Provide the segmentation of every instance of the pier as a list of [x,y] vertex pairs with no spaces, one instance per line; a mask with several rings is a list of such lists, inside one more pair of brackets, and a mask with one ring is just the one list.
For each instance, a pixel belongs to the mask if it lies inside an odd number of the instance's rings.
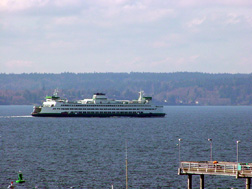
[[178,171],[178,175],[188,175],[188,189],[192,189],[192,176],[195,175],[200,175],[200,189],[204,189],[204,175],[211,175],[228,176],[232,176],[236,178],[237,179],[242,178],[246,179],[246,189],[250,189],[251,185],[252,169],[252,163],[247,163],[227,162],[207,161],[181,161],[179,165]]

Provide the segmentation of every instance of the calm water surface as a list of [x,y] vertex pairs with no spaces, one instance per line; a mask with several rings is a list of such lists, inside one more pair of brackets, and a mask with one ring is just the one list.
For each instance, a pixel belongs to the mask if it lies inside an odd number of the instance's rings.
[[[129,188],[187,188],[187,176],[177,176],[178,160],[178,138],[182,138],[181,145],[181,161],[202,161],[210,159],[210,144],[207,139],[212,137],[213,143],[213,159],[219,161],[236,161],[236,141],[241,140],[239,147],[239,159],[243,162],[252,162],[252,107],[165,107],[166,117],[162,118],[36,118],[29,115],[32,110],[32,106],[0,106],[0,188],[7,188],[10,182],[19,179],[17,174],[20,169],[26,182],[22,184],[15,184],[16,188],[31,188],[35,187],[42,188],[111,188],[112,183],[115,188],[125,188],[125,140],[128,144],[128,166]],[[232,177],[205,176],[205,188],[231,187],[240,188],[245,188],[245,180]],[[199,176],[193,176],[193,187],[199,188]]]

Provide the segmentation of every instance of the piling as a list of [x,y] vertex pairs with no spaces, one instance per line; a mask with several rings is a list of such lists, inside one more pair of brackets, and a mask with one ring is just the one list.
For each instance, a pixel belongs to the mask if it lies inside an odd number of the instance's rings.
[[188,176],[188,189],[192,189],[192,175],[190,173]]
[[246,178],[246,189],[250,189],[251,182],[251,178]]
[[201,174],[200,177],[200,189],[204,189],[204,174]]

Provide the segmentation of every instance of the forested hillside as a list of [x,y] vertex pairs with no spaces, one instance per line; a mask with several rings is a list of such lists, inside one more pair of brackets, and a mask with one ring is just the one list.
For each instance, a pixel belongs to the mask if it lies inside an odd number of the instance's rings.
[[147,96],[152,96],[154,101],[159,104],[168,105],[252,105],[252,74],[218,74],[196,73],[183,72],[171,73],[133,73],[80,73],[42,74],[38,73],[24,74],[0,74],[0,104],[41,104],[46,95],[51,95],[56,87],[60,91],[59,96],[72,100],[87,98],[91,98],[93,93],[98,92],[103,92],[107,94],[108,98],[115,99],[137,99],[139,90],[143,90]]

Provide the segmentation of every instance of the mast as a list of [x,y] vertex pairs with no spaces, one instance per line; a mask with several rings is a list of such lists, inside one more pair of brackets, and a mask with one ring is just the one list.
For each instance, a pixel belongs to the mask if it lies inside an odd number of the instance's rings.
[[128,160],[127,155],[127,139],[126,141],[126,148],[125,146],[126,154],[126,159],[125,157],[126,165],[126,189],[128,189],[128,166],[127,165],[128,163],[127,158]]

